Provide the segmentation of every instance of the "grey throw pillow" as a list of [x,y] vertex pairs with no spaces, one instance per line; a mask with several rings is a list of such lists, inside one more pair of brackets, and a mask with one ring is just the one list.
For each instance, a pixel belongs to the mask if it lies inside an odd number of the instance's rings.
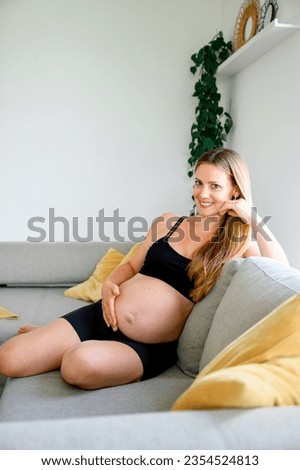
[[251,257],[246,259],[237,272],[221,301],[215,313],[200,362],[200,370],[208,364],[220,351],[263,318],[283,302],[300,291],[300,272],[293,268],[281,264],[273,259],[262,257]]
[[237,271],[245,260],[242,258],[236,258],[225,263],[220,276],[214,287],[207,296],[195,305],[187,320],[179,340],[177,352],[178,354],[178,360],[177,365],[183,372],[190,376],[195,377],[199,371],[199,364],[209,330],[211,326],[215,312],[225,292]]

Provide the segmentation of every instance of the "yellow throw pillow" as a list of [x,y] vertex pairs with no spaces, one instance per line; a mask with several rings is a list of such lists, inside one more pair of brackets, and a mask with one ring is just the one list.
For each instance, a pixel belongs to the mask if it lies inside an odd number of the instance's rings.
[[140,243],[138,243],[132,247],[129,251],[123,258],[120,264],[124,264],[125,263],[133,257],[137,251],[140,246]]
[[4,307],[0,306],[0,319],[17,319],[18,317],[18,315],[12,312]]
[[220,352],[198,375],[192,385],[177,399],[172,408],[174,410],[224,408],[237,408],[300,404],[300,294],[297,294],[282,304],[267,316]]
[[119,251],[111,247],[100,261],[97,264],[95,270],[89,279],[79,284],[68,289],[64,293],[65,296],[86,301],[90,301],[95,302],[101,299],[101,291],[103,282],[112,271],[118,266],[128,261],[135,253],[139,247],[139,244],[133,246],[129,252],[125,255]]

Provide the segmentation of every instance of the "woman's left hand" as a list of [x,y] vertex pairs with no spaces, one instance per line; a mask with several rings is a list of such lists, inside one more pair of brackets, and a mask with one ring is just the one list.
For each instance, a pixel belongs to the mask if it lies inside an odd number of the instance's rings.
[[219,210],[219,214],[224,216],[225,212],[234,217],[238,217],[242,219],[244,223],[249,224],[251,224],[251,219],[252,207],[245,199],[241,198],[239,199],[233,200],[229,200],[224,202]]

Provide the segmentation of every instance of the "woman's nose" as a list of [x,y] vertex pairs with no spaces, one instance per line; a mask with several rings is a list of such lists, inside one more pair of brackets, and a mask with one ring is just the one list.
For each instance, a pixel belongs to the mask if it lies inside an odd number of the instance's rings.
[[209,198],[209,189],[206,185],[202,185],[200,189],[199,194],[203,199],[205,198]]

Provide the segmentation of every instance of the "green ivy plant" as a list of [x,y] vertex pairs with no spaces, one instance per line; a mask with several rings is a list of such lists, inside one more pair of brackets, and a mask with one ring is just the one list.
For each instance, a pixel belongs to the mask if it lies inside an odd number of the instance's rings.
[[196,119],[191,128],[191,142],[189,146],[190,154],[188,161],[188,176],[192,177],[194,164],[204,152],[217,147],[222,147],[233,124],[230,114],[223,109],[220,105],[221,96],[218,90],[216,76],[218,66],[230,56],[232,50],[232,46],[231,42],[225,42],[222,32],[219,32],[209,43],[200,49],[198,53],[193,54],[191,58],[194,64],[189,70],[195,75],[198,70],[199,74],[195,87],[193,95],[199,100],[195,111],[196,115]]

